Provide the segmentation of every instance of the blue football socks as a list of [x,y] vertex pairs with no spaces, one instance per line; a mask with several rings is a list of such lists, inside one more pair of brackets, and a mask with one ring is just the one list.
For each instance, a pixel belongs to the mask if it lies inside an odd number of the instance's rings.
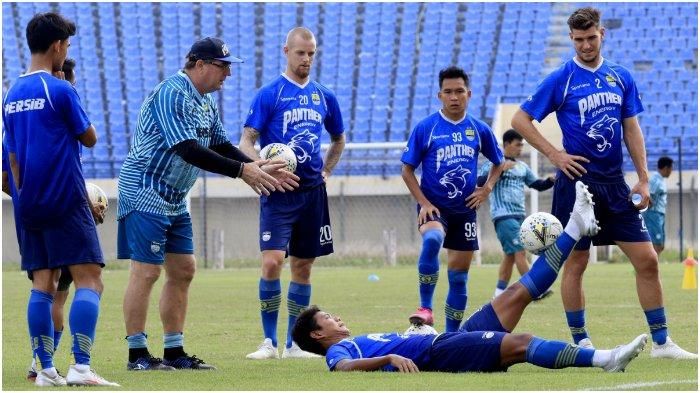
[[94,341],[96,328],[99,312],[100,296],[95,290],[88,288],[78,288],[75,292],[69,315],[69,324],[73,339],[73,345],[72,350],[76,364],[80,364],[89,365],[91,348]]
[[286,343],[286,347],[289,348],[292,346],[292,338],[291,334],[298,316],[304,308],[309,307],[311,292],[311,284],[302,284],[294,282],[290,282],[288,293],[287,305],[288,309],[288,326]]
[[579,343],[583,339],[589,338],[588,332],[585,327],[585,308],[580,310],[572,311],[566,311],[566,315],[567,323],[571,332],[574,343]]
[[560,269],[577,242],[565,232],[561,234],[553,245],[546,249],[543,255],[539,256],[528,273],[521,277],[519,282],[525,286],[530,294],[531,298],[535,299],[547,291],[557,278]]
[[448,277],[449,287],[445,305],[446,326],[445,331],[448,332],[454,332],[458,330],[463,318],[467,302],[468,293],[467,289],[468,271],[462,271],[448,270]]
[[444,239],[443,231],[436,229],[426,231],[423,235],[423,243],[420,255],[418,261],[419,283],[419,290],[421,307],[432,309],[433,296],[439,275],[439,252]]
[[592,361],[595,350],[582,348],[575,345],[559,341],[546,340],[536,337],[534,337],[528,346],[526,353],[526,362],[542,367],[553,369],[558,369],[568,367],[593,367]]
[[37,362],[37,370],[53,367],[54,342],[53,329],[53,322],[51,312],[54,297],[50,294],[33,288],[30,293],[27,310],[27,318],[33,356]]
[[272,340],[273,346],[277,347],[277,323],[279,310],[281,299],[281,285],[279,279],[271,280],[264,280],[262,277],[259,282],[259,295],[261,311],[261,315],[264,337]]
[[664,307],[660,307],[660,308],[649,310],[644,311],[652,336],[652,340],[658,345],[662,345],[666,343],[668,335],[665,311]]

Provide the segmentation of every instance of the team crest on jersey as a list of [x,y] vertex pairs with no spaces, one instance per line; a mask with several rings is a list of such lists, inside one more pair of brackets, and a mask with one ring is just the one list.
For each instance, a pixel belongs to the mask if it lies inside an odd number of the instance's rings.
[[592,125],[586,134],[588,137],[593,139],[597,142],[596,147],[599,152],[603,152],[606,148],[611,147],[611,143],[609,142],[614,136],[614,130],[613,125],[619,122],[618,120],[607,115],[604,115],[603,118]]
[[294,136],[288,144],[288,146],[292,148],[294,152],[297,157],[297,163],[303,163],[309,161],[311,157],[310,153],[315,150],[315,144],[318,139],[318,137],[310,132],[307,128],[304,131]]
[[467,128],[465,131],[465,135],[467,139],[467,140],[472,141],[475,139],[475,131],[471,128]]
[[318,93],[317,92],[313,92],[311,95],[312,102],[316,105],[320,105],[320,97]]
[[445,173],[439,182],[442,186],[447,188],[448,194],[447,193],[448,198],[452,199],[462,194],[461,190],[465,187],[466,183],[466,176],[472,172],[470,170],[459,165],[459,166]]
[[605,78],[607,82],[607,84],[611,87],[616,87],[616,81],[614,77],[608,74],[607,74]]

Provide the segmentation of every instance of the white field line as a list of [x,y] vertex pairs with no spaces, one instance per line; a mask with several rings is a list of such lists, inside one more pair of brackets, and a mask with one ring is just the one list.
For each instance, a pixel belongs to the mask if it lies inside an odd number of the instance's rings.
[[698,383],[698,380],[681,380],[679,381],[656,381],[635,383],[623,384],[613,386],[601,387],[588,388],[580,389],[585,391],[600,390],[606,391],[627,390],[652,387],[675,384],[679,384]]

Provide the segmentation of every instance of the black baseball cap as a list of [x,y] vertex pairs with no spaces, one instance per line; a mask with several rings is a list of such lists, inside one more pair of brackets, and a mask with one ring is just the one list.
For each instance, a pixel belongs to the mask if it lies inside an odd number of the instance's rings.
[[189,59],[198,60],[217,60],[230,63],[243,63],[243,60],[230,54],[230,52],[227,46],[221,39],[214,37],[206,37],[195,42],[192,46],[187,56]]

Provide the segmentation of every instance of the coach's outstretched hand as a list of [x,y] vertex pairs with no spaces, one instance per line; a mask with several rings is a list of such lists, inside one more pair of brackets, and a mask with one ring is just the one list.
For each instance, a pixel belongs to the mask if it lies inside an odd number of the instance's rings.
[[285,192],[285,189],[291,191],[299,187],[299,177],[286,169],[287,165],[285,161],[281,159],[275,159],[266,164],[261,167],[263,171],[272,176],[280,183],[276,188],[276,191]]
[[[270,163],[270,160],[260,160],[244,164],[243,170],[240,178],[254,190],[259,195],[263,194],[270,195],[270,192],[275,191],[280,184],[275,178],[267,173],[261,168],[262,166]],[[272,164],[273,166],[277,166],[279,164]]]
[[580,156],[568,154],[566,151],[561,150],[556,152],[549,158],[553,165],[560,169],[566,176],[573,180],[576,177],[580,177],[588,171],[577,161],[587,163],[591,162],[587,158]]

